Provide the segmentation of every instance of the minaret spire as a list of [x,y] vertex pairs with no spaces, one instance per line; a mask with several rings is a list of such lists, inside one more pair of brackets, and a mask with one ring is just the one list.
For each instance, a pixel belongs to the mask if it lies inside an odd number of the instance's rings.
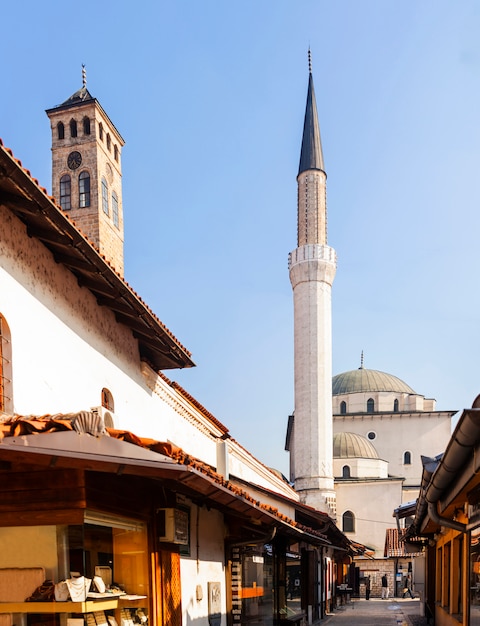
[[333,470],[332,363],[331,290],[336,270],[336,252],[327,245],[326,221],[326,173],[324,167],[311,64],[311,54],[309,49],[309,78],[299,170],[297,177],[298,194],[297,247],[289,256],[290,280],[293,288],[294,320],[295,405],[292,435],[289,442],[291,478],[302,501],[335,517],[336,511]]

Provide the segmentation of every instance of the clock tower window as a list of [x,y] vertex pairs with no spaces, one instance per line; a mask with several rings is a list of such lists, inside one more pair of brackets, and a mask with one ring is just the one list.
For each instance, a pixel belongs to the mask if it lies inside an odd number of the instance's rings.
[[111,138],[109,132],[107,135],[107,148],[109,152],[111,149]]
[[114,148],[114,157],[115,161],[119,162],[118,161],[118,156],[119,154],[117,145],[115,143]]
[[77,136],[77,123],[73,118],[70,122],[70,134],[72,138],[78,137]]
[[119,225],[119,218],[118,203],[118,199],[117,195],[115,191],[113,191],[112,194],[112,219],[114,224],[118,229]]
[[69,175],[63,175],[60,180],[60,205],[63,210],[71,210],[71,179]]
[[59,140],[63,140],[65,136],[65,132],[64,125],[61,121],[57,125],[57,136]]
[[79,178],[79,204],[80,208],[89,207],[90,205],[90,177],[88,173],[84,171],[80,173]]
[[105,178],[102,178],[101,182],[102,190],[102,204],[103,212],[107,215],[109,215],[109,208],[108,191],[108,187]]
[[104,131],[103,129],[103,125],[101,122],[99,125],[99,138],[102,142],[103,140]]
[[84,135],[90,135],[91,131],[90,126],[90,120],[88,117],[84,117],[83,120],[83,131]]

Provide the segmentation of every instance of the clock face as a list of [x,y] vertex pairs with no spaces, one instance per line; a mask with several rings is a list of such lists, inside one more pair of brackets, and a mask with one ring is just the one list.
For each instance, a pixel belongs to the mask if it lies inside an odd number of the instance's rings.
[[68,167],[73,170],[78,168],[81,164],[82,162],[82,158],[81,154],[77,151],[73,151],[68,155],[67,162]]

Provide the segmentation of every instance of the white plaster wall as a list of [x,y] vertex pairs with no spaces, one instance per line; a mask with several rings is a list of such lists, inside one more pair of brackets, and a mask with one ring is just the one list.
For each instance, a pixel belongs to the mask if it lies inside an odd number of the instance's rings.
[[379,480],[381,481],[355,482],[336,482],[338,526],[342,529],[342,516],[345,511],[351,511],[355,516],[355,533],[345,533],[348,538],[375,549],[375,556],[383,559],[386,529],[396,527],[396,522],[392,515],[393,511],[402,500],[402,481]]
[[350,467],[350,476],[353,478],[388,478],[388,463],[385,461],[380,459],[364,458],[345,458],[341,459],[334,459],[334,477],[343,477],[343,467],[347,465]]
[[[222,539],[224,535],[223,516],[218,511],[212,510],[208,511],[205,507],[192,506],[190,521],[190,556],[181,557],[182,603],[183,625],[208,626],[208,582],[219,582],[221,586],[222,626],[226,623],[225,555],[223,548],[224,543]],[[201,599],[197,599],[197,586],[201,591]]]
[[[74,276],[60,264],[55,263],[52,255],[40,242],[27,236],[25,226],[7,210],[0,206],[0,312],[5,318],[11,331],[13,395],[14,412],[24,415],[66,413],[90,409],[101,404],[101,390],[105,387],[111,391],[115,404],[114,419],[116,428],[129,430],[138,435],[171,442],[216,468],[216,437],[222,434],[218,428],[145,364],[140,362],[137,343],[129,329],[117,323],[112,312],[98,305],[93,295],[86,289],[79,286]],[[246,452],[235,452],[235,471],[240,477],[275,490],[290,492],[290,488]]]

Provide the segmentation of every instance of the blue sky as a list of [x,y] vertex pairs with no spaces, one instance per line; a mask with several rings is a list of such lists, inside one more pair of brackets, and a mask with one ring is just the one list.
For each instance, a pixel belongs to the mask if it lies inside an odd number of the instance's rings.
[[286,258],[296,245],[296,181],[308,77],[307,51],[310,46],[328,184],[329,243],[338,253],[338,267],[333,289],[333,372],[338,373],[359,367],[362,349],[366,367],[395,374],[424,396],[436,398],[439,409],[463,409],[480,393],[477,359],[479,352],[480,199],[478,186],[480,161],[480,3],[475,0],[245,0],[241,2],[194,0],[126,2],[122,0],[85,0],[79,3],[25,0],[2,8],[4,62],[1,67],[0,137],[45,188],[51,189],[50,127],[44,111],[64,101],[81,86],[81,64],[87,65],[87,89],[98,99],[126,141],[122,157],[127,281],[190,351],[198,367],[191,370],[167,372],[231,429],[231,434],[262,461],[289,473],[284,445],[287,417],[293,410],[293,310]]

